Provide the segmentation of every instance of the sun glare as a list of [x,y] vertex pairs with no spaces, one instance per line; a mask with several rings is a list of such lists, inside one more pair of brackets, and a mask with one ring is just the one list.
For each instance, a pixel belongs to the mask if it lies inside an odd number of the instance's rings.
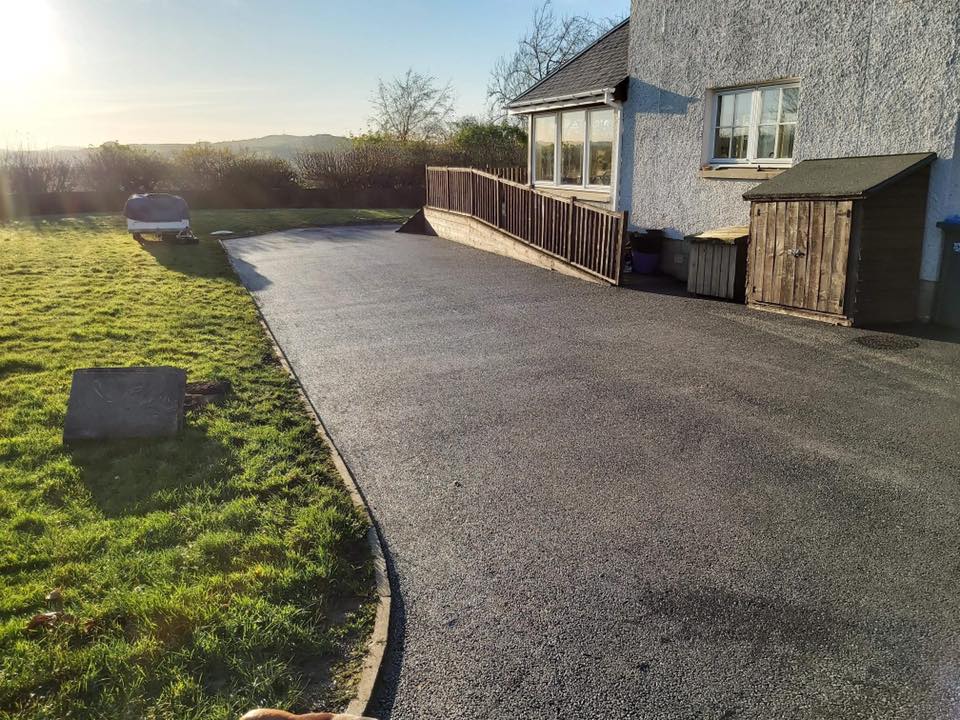
[[15,90],[15,98],[31,94],[37,82],[52,73],[62,63],[62,47],[57,34],[55,12],[45,0],[0,0],[0,88],[5,94]]

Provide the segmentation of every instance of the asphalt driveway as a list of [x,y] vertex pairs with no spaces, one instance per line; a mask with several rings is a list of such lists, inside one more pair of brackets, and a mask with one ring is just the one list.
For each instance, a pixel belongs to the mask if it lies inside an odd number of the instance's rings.
[[[230,241],[229,253],[358,478],[386,539],[398,595],[379,718],[948,718],[960,713],[960,344],[928,338],[907,349],[870,349],[856,340],[871,333],[760,313],[733,304],[597,286],[439,239],[368,227],[298,231]],[[909,336],[879,335],[909,345]]]

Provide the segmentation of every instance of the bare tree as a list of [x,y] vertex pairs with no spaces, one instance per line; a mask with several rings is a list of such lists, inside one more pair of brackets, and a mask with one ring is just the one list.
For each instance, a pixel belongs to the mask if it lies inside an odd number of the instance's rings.
[[40,152],[21,149],[0,153],[0,193],[9,192],[19,194],[44,193],[46,192],[57,193],[73,189],[76,176],[76,167],[72,161],[51,152]]
[[404,75],[385,82],[381,78],[373,102],[375,114],[371,121],[379,132],[402,142],[441,139],[446,133],[454,112],[454,99],[451,84],[440,87],[433,76],[408,69]]
[[502,120],[506,118],[505,105],[554,71],[581,51],[605,32],[620,22],[619,18],[598,20],[583,16],[557,15],[550,0],[546,1],[535,10],[531,27],[519,41],[513,55],[501,57],[492,69],[487,88],[488,112],[492,120]]

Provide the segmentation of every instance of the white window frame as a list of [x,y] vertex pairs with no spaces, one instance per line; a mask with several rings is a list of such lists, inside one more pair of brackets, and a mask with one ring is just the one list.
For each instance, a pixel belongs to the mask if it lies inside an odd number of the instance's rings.
[[[706,126],[707,156],[709,165],[717,167],[730,166],[769,166],[788,167],[793,164],[793,157],[785,158],[757,158],[757,152],[762,101],[762,90],[800,88],[800,81],[780,81],[761,84],[721,88],[712,91],[712,100]],[[746,158],[733,158],[715,157],[717,121],[720,98],[724,96],[747,92],[752,92],[750,117]],[[799,124],[800,105],[798,100],[797,119],[794,123],[794,153],[796,149],[796,131]]]
[[[559,128],[560,117],[558,113],[541,113],[530,116],[529,135],[529,168],[528,173],[530,180],[534,185],[553,186],[557,185],[559,166],[559,153],[558,144],[560,135]],[[553,116],[554,122],[554,163],[552,180],[537,180],[537,171],[538,159],[536,132],[536,123],[537,117]]]
[[[578,189],[602,191],[612,191],[616,178],[616,170],[619,148],[619,109],[608,105],[571,107],[548,112],[535,113],[531,114],[530,126],[530,173],[534,186],[567,189]],[[607,185],[589,184],[589,130],[591,112],[610,111],[613,115],[613,133],[611,159],[611,182]],[[585,110],[583,137],[582,182],[578,184],[560,183],[562,116],[564,112],[577,112]],[[554,156],[554,180],[550,181],[536,179],[536,139],[535,134],[536,118],[550,115],[555,118]]]

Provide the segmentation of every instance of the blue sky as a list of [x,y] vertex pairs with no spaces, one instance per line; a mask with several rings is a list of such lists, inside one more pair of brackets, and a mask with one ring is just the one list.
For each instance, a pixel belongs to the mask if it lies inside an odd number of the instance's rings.
[[[335,2],[328,0],[0,0],[0,25],[19,38],[0,52],[0,147],[98,144],[108,139],[123,142],[185,142],[242,138],[284,132],[296,134],[361,132],[368,127],[371,97],[379,77],[397,76],[410,67],[453,83],[459,114],[478,114],[484,109],[484,93],[490,69],[498,57],[511,51],[540,0],[415,0]],[[557,11],[601,17],[623,17],[629,13],[629,0],[553,0]]]

